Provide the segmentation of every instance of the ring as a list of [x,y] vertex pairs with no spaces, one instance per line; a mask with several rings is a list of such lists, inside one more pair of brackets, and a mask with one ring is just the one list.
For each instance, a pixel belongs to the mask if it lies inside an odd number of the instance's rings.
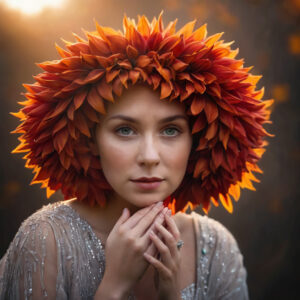
[[185,243],[181,240],[179,240],[176,245],[178,250],[180,250],[184,244]]

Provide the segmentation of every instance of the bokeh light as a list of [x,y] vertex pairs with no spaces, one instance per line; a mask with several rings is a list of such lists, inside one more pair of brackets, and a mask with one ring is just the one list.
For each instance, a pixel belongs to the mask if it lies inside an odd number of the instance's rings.
[[65,1],[66,0],[0,0],[4,3],[10,8],[19,10],[23,13],[28,14],[36,14],[40,12],[45,8],[49,7],[53,7],[57,8],[61,6],[62,6]]

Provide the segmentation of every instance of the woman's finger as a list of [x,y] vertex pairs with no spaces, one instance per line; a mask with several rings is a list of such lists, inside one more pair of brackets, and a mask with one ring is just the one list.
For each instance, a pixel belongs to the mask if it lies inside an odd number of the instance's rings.
[[155,226],[157,230],[161,235],[170,251],[172,257],[174,258],[178,256],[177,241],[171,233],[165,228],[159,224],[155,224],[157,225]]
[[152,231],[150,234],[150,238],[154,244],[160,254],[161,259],[162,263],[166,265],[167,267],[171,267],[172,263],[172,258],[170,250],[167,245],[165,245],[161,239]]
[[155,268],[159,273],[162,278],[170,278],[172,275],[171,271],[166,267],[165,267],[163,263],[156,258],[152,256],[147,253],[144,253],[144,256],[147,261],[152,265],[155,267]]
[[137,223],[150,211],[157,205],[161,205],[159,206],[163,205],[161,204],[155,203],[157,204],[153,204],[147,207],[143,208],[139,210],[131,216],[128,220],[124,225],[124,227],[128,230],[136,226]]
[[166,223],[169,230],[174,237],[177,242],[180,238],[180,233],[176,224],[173,218],[171,218],[171,216],[167,213],[165,216]]
[[[165,221],[165,215],[168,209],[166,208],[164,208],[161,213],[157,216],[153,223],[150,227],[149,229],[142,238],[144,241],[149,240],[149,235],[151,231],[151,230],[156,231],[157,231],[156,226],[156,224],[158,224],[162,225]],[[149,255],[156,256],[157,252],[157,250],[155,246],[151,240],[149,243],[149,245],[146,251]]]
[[121,215],[115,224],[113,230],[117,228],[121,225],[127,221],[130,216],[130,212],[128,208],[124,208]]
[[154,221],[157,215],[162,211],[164,207],[162,203],[163,202],[160,202],[156,205],[144,216],[140,220],[132,230],[132,235],[138,238],[144,235],[145,233]]

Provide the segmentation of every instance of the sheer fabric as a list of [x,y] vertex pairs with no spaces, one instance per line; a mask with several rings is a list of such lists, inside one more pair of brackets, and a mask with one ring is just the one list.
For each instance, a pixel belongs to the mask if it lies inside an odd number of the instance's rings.
[[[46,205],[23,222],[10,246],[0,262],[0,300],[13,299],[93,299],[97,289],[103,277],[105,268],[105,253],[102,245],[89,224],[72,208],[62,202]],[[218,222],[208,217],[199,215],[193,212],[192,214],[197,248],[197,280],[180,292],[183,300],[203,299],[248,299],[248,292],[246,282],[246,271],[243,265],[243,258],[233,237],[228,230]],[[135,298],[131,295],[130,300]]]

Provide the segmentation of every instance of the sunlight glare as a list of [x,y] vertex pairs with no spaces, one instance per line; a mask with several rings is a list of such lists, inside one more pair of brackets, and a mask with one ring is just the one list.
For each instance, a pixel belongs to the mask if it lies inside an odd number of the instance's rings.
[[56,7],[56,8],[62,5],[65,0],[1,0],[9,7],[15,9],[17,9],[26,14],[35,14],[41,12],[44,8],[49,7]]

